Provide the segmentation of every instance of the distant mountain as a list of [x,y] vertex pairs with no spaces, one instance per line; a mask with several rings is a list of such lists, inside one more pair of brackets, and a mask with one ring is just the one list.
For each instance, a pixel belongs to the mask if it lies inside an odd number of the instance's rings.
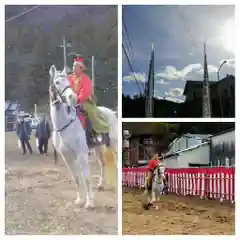
[[[32,102],[40,104],[45,104],[48,99],[48,86],[43,84],[49,77],[48,71],[50,66],[54,63],[58,69],[63,67],[63,56],[62,49],[56,47],[61,44],[61,37],[66,36],[68,42],[72,42],[72,47],[67,51],[81,53],[87,60],[90,67],[91,63],[91,57],[93,54],[96,58],[95,79],[96,84],[95,89],[100,104],[110,107],[115,107],[117,100],[117,67],[118,65],[117,6],[99,5],[40,5],[39,7],[5,24],[5,95],[7,99],[17,99],[26,106],[32,106]],[[5,20],[9,19],[33,7],[33,5],[5,5]],[[72,58],[70,55],[67,62],[71,66]],[[91,66],[89,73],[91,75]]]
[[[23,15],[16,19],[6,24],[6,27],[9,27],[17,22],[27,22],[33,24],[38,24],[43,23],[47,25],[54,23],[62,19],[65,15],[69,14],[70,15],[79,15],[80,19],[81,17],[81,13],[86,12],[84,11],[89,11],[91,12],[93,17],[97,17],[105,12],[107,6],[101,5],[97,6],[85,5],[79,6],[81,5],[40,5],[39,7],[24,15]],[[31,8],[35,6],[33,5],[6,5],[5,10],[5,20],[10,18]]]

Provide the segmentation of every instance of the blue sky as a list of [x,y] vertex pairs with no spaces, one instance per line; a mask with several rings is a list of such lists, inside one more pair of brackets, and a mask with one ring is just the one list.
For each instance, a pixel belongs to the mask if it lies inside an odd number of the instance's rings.
[[[123,18],[128,31],[128,36],[130,40],[134,54],[134,58],[129,55],[137,80],[142,84],[146,81],[149,65],[151,47],[151,41],[154,41],[155,55],[155,97],[160,99],[163,98],[174,101],[184,101],[184,97],[182,93],[187,80],[203,80],[203,72],[202,68],[204,59],[203,50],[204,40],[206,42],[209,76],[210,81],[217,81],[217,70],[223,60],[227,60],[227,62],[222,68],[220,72],[221,79],[227,74],[235,74],[234,39],[234,17],[235,11],[234,6],[176,6],[172,5],[144,6],[135,6],[127,5],[123,7]],[[133,76],[123,50],[123,94],[132,96],[139,93],[139,89]],[[128,52],[130,48],[127,42],[123,38],[123,43]],[[123,34],[126,35],[123,25]]]

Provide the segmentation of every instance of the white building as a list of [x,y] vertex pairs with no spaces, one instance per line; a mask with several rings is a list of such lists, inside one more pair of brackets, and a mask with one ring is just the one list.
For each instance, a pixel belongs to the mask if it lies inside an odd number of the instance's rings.
[[218,165],[234,166],[235,164],[235,131],[234,129],[230,129],[228,130],[214,135],[210,138],[211,140],[211,150],[210,154],[211,164],[214,166]]
[[189,134],[185,134],[180,137],[175,139],[169,146],[168,152],[164,156],[162,160],[164,163],[166,168],[187,168],[193,166],[208,166],[233,165],[235,162],[235,151],[233,150],[235,146],[235,131],[232,129],[227,131],[213,135]]

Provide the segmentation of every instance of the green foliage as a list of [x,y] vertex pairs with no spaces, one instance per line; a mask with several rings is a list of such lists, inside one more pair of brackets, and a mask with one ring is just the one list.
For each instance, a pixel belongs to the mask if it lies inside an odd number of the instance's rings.
[[[95,90],[98,100],[98,104],[112,108],[116,107],[117,101],[117,70],[118,56],[117,25],[117,8],[112,6],[106,6],[99,9],[93,6],[83,6],[84,10],[81,13],[67,14],[60,19],[50,24],[44,19],[40,22],[12,21],[11,24],[6,24],[6,39],[5,43],[6,57],[6,75],[5,84],[6,99],[15,100],[19,100],[22,105],[27,108],[32,108],[34,103],[42,105],[47,103],[49,99],[48,94],[49,67],[54,63],[58,69],[63,69],[63,53],[62,49],[57,47],[61,42],[62,37],[66,36],[67,40],[72,43],[72,48],[67,51],[72,52],[80,53],[88,60],[89,74],[91,77],[91,56],[94,55],[96,59],[95,80],[96,85]],[[68,66],[71,67],[72,63],[72,56],[68,56]],[[11,15],[9,9],[5,11]],[[12,7],[7,5],[6,9]]]

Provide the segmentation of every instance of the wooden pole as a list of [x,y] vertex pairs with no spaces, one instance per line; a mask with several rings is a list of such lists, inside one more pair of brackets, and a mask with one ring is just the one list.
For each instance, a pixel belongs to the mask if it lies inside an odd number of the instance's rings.
[[92,80],[93,92],[93,96],[95,93],[95,58],[96,57],[92,56],[92,70],[91,68],[92,76]]

